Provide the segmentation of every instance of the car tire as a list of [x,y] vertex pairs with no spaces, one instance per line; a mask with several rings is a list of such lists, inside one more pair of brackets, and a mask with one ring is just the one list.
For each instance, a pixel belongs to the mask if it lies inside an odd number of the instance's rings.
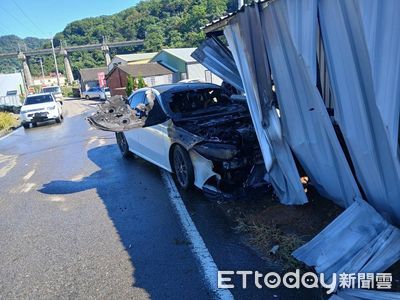
[[90,99],[89,95],[86,95],[85,98],[86,100],[90,100]]
[[194,172],[193,165],[188,152],[182,147],[177,144],[173,149],[172,161],[173,165],[173,169],[175,173],[176,178],[180,187],[185,190],[188,190],[192,188],[194,184]]
[[30,123],[24,123],[21,125],[25,128],[23,129],[29,129],[30,127]]
[[62,117],[61,116],[55,119],[56,123],[61,123],[62,121]]
[[36,122],[32,122],[32,127],[37,127],[37,123]]
[[116,132],[115,134],[117,142],[119,148],[123,158],[127,159],[135,157],[134,156],[134,154],[129,150],[129,146],[125,136],[123,132]]

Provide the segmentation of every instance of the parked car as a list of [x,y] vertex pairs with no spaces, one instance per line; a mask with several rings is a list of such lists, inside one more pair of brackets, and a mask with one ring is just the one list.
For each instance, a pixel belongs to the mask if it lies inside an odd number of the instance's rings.
[[42,88],[42,93],[53,93],[54,96],[57,101],[63,101],[63,97],[61,89],[59,86],[49,86],[51,87],[46,87]]
[[205,191],[207,195],[231,197],[233,195],[262,183],[265,170],[260,148],[246,103],[233,100],[224,93],[220,86],[206,83],[193,83],[187,84],[179,83],[174,84],[143,88],[136,91],[128,98],[128,103],[124,102],[121,96],[115,96],[101,106],[99,111],[92,116],[88,118],[89,123],[96,128],[116,132],[116,139],[121,152],[124,157],[128,157],[134,154],[168,171],[176,174],[177,181],[184,190],[195,186]]
[[87,100],[92,99],[96,99],[105,100],[111,97],[110,90],[108,87],[103,88],[97,87],[92,87],[94,88],[89,88],[89,90],[82,92],[82,93],[81,97],[87,99]]
[[63,119],[62,108],[63,101],[57,101],[53,93],[42,93],[38,94],[28,95],[24,101],[24,103],[20,111],[20,116],[21,122],[24,128],[28,129],[31,123],[33,127],[36,127],[38,122],[43,122],[47,121],[54,120],[58,123],[61,123]]

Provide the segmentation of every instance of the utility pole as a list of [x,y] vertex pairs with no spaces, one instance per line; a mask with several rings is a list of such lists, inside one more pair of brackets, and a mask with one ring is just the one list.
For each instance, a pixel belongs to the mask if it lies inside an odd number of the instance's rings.
[[53,55],[54,60],[55,64],[56,71],[57,81],[58,86],[60,86],[60,81],[58,69],[57,60],[54,47],[53,38],[52,36],[51,41],[51,43]]

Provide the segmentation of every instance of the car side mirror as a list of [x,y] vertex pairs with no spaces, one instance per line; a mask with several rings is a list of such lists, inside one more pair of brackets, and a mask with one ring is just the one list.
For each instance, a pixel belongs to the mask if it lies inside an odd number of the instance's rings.
[[59,101],[60,104],[63,105],[63,101]]

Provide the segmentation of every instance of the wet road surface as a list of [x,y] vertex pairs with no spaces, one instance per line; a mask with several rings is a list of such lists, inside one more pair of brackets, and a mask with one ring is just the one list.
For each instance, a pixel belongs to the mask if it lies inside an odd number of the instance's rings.
[[[210,299],[214,296],[209,290],[199,269],[198,263],[170,201],[158,168],[141,159],[126,160],[121,157],[113,134],[91,129],[83,118],[93,110],[92,101],[70,100],[64,102],[65,120],[62,124],[51,124],[26,130],[20,128],[11,135],[0,140],[0,298],[37,298],[178,299]],[[192,218],[219,270],[257,270],[261,272],[276,271],[274,266],[262,260],[249,248],[243,244],[219,209],[198,191],[181,194]],[[250,285],[246,290],[237,287],[231,291],[235,298],[270,299],[287,299],[302,298],[298,291],[258,289]],[[235,280],[238,287],[241,281]]]

